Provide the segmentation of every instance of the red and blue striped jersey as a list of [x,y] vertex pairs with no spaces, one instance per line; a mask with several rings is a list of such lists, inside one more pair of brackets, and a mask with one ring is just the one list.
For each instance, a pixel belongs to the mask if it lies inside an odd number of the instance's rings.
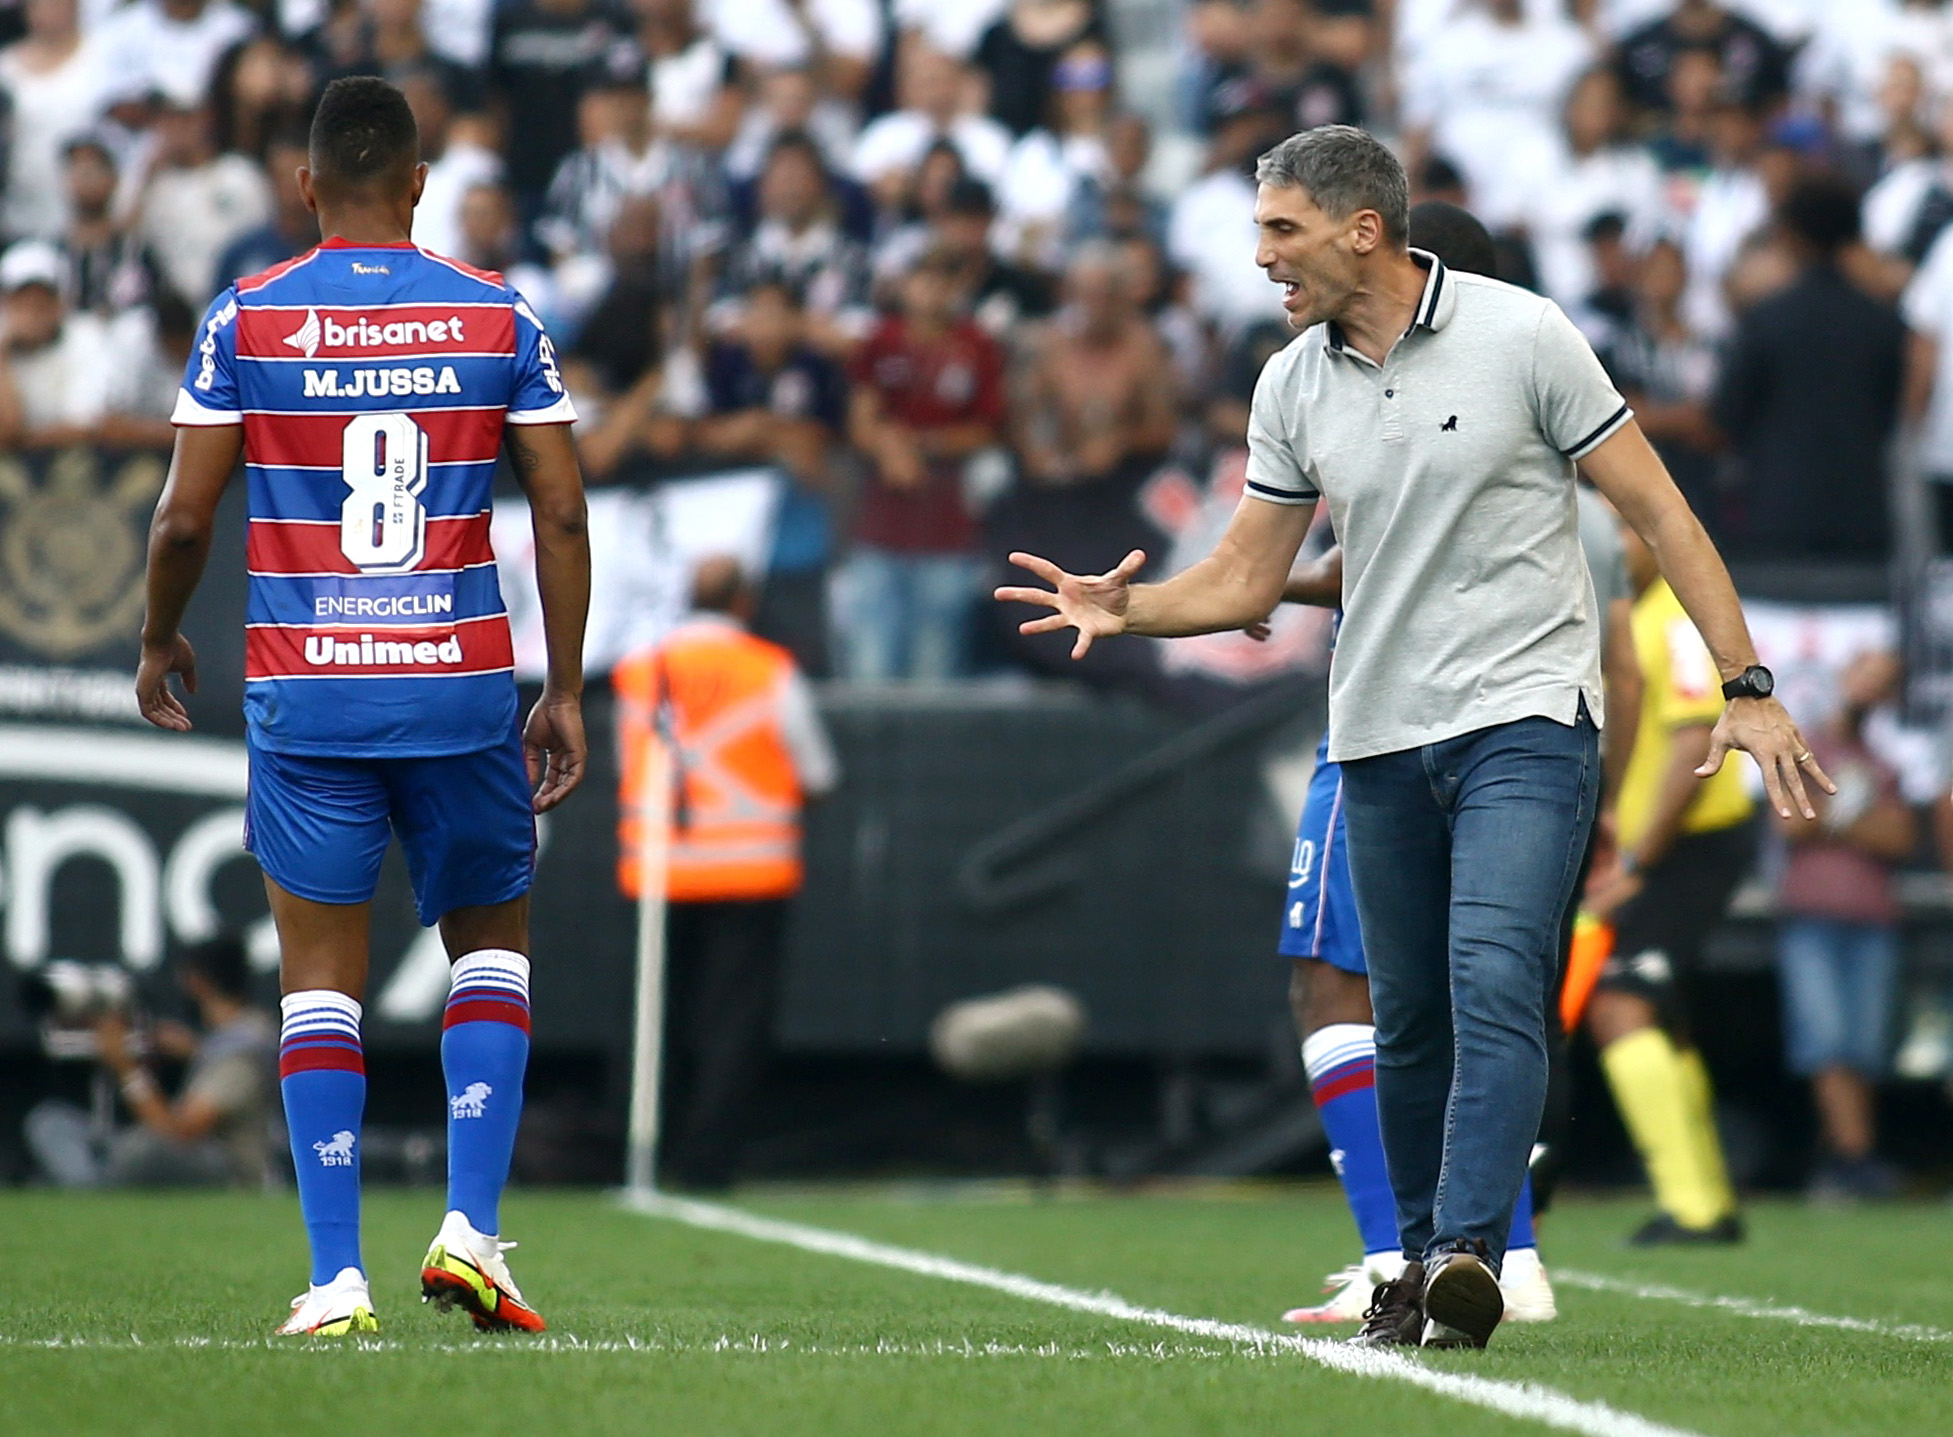
[[320,756],[415,757],[471,752],[506,741],[516,715],[512,643],[489,537],[491,485],[506,425],[574,421],[550,342],[532,309],[502,278],[410,246],[357,246],[329,239],[309,253],[237,283],[215,299],[200,328],[173,417],[176,425],[243,425],[249,513],[245,714],[253,740],[268,751]]

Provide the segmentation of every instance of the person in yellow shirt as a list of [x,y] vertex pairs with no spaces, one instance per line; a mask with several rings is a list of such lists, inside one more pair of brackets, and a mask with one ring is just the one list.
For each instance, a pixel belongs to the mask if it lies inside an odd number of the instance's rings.
[[1697,963],[1703,943],[1754,862],[1757,838],[1744,761],[1727,763],[1706,779],[1697,776],[1724,703],[1718,672],[1707,648],[1639,537],[1623,525],[1630,582],[1637,593],[1631,625],[1644,685],[1633,746],[1617,802],[1613,856],[1595,871],[1584,907],[1615,924],[1615,945],[1595,988],[1586,1016],[1611,1091],[1648,1174],[1660,1212],[1630,1238],[1634,1245],[1740,1242],[1743,1228],[1721,1151],[1708,1072],[1690,1039],[1677,979]]

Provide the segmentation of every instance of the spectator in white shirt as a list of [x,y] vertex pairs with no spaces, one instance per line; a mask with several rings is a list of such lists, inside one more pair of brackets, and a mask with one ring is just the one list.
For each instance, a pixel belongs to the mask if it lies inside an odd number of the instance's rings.
[[691,0],[632,0],[632,8],[638,19],[637,39],[649,61],[654,124],[662,138],[715,151],[726,146],[738,129],[744,101],[736,80],[736,62],[721,41],[698,23]]
[[1592,255],[1585,238],[1588,227],[1600,214],[1620,214],[1631,237],[1645,240],[1660,223],[1663,199],[1661,174],[1651,155],[1626,137],[1628,115],[1618,78],[1607,68],[1587,71],[1576,84],[1566,106],[1564,140],[1551,167],[1542,173],[1529,199],[1526,218],[1536,266],[1545,293],[1569,311],[1585,301],[1596,283]]
[[715,35],[731,54],[761,70],[778,66],[813,66],[825,93],[851,101],[861,96],[883,45],[882,11],[876,0],[716,0],[709,13]]
[[1906,416],[1920,425],[1918,465],[1928,479],[1936,516],[1938,552],[1953,553],[1953,228],[1940,235],[1903,294],[1900,311],[1909,332],[1905,400]]
[[28,36],[0,51],[0,88],[11,107],[11,137],[4,194],[0,199],[0,229],[10,236],[51,238],[59,234],[64,221],[62,152],[67,143],[92,128],[105,104],[105,76],[100,47],[85,40],[78,30],[76,0],[31,0],[24,6]]
[[108,15],[90,37],[100,43],[104,55],[110,103],[136,102],[158,93],[180,107],[194,106],[204,101],[213,71],[221,55],[257,28],[251,13],[228,0],[138,0]]
[[428,167],[426,182],[415,210],[412,234],[416,244],[440,254],[453,254],[460,246],[460,210],[466,191],[478,184],[499,182],[503,175],[503,160],[493,145],[493,131],[479,116],[455,116],[451,97],[441,71],[425,66],[398,76],[395,81],[408,100],[419,134],[421,155]]
[[863,130],[852,157],[856,177],[869,188],[881,208],[895,210],[912,182],[912,173],[932,143],[943,138],[956,147],[970,173],[994,187],[1000,182],[1011,148],[1010,133],[994,120],[974,110],[978,89],[968,68],[953,58],[917,44],[904,54],[900,68],[903,108],[877,118]]
[[1798,56],[1792,73],[1798,94],[1814,106],[1830,110],[1842,140],[1855,145],[1875,142],[1886,128],[1888,118],[1880,101],[1893,59],[1907,59],[1933,89],[1943,89],[1953,76],[1953,25],[1937,0],[1836,0],[1820,9],[1812,38]]
[[1166,246],[1170,259],[1191,281],[1190,304],[1201,317],[1231,336],[1259,321],[1280,316],[1276,294],[1254,259],[1258,236],[1254,213],[1257,187],[1252,175],[1259,152],[1282,139],[1287,131],[1281,113],[1251,91],[1241,90],[1229,96],[1233,108],[1216,114],[1206,172],[1177,195],[1169,214]]
[[736,136],[722,158],[726,177],[736,185],[756,178],[777,136],[796,131],[806,134],[817,143],[831,172],[846,172],[859,128],[852,106],[822,94],[815,71],[805,65],[769,69],[758,78],[756,102],[747,108]]
[[1112,110],[1113,65],[1109,49],[1099,40],[1086,40],[1069,47],[1053,70],[1047,123],[1023,136],[1013,147],[998,193],[1004,251],[1013,258],[1055,273],[1065,267],[1061,251],[1066,221],[1083,186],[1104,184],[1112,177],[1107,139]]
[[1942,102],[1938,115],[1937,150],[1895,166],[1866,193],[1862,205],[1865,241],[1876,251],[1904,262],[1909,268],[1921,264],[1943,229],[1953,218],[1953,116],[1953,100]]
[[168,450],[175,436],[170,418],[198,331],[200,315],[178,296],[164,292],[152,306],[129,311],[110,327],[116,359],[104,384],[103,412],[95,438],[108,446]]
[[971,59],[981,38],[1009,7],[1009,0],[893,0],[893,17],[896,25],[905,37],[911,36],[932,48],[963,61]]
[[1509,229],[1525,223],[1528,179],[1549,169],[1558,144],[1561,111],[1574,81],[1593,58],[1593,45],[1579,28],[1562,17],[1529,18],[1519,0],[1464,0],[1459,9],[1433,35],[1402,75],[1403,119],[1411,133],[1414,156],[1436,151],[1460,166],[1473,199],[1472,209],[1491,230]]
[[1712,168],[1700,187],[1683,233],[1683,247],[1690,281],[1682,312],[1693,331],[1708,338],[1718,339],[1730,332],[1731,316],[1723,285],[1747,238],[1768,220],[1771,202],[1758,165],[1767,133],[1759,104],[1728,96],[1718,105],[1710,124]]
[[181,107],[171,104],[162,108],[155,125],[156,155],[141,201],[137,231],[155,255],[170,288],[200,309],[219,289],[218,260],[236,238],[267,223],[274,213],[274,196],[261,166],[240,154],[214,154],[210,111],[204,105]]
[[63,267],[57,250],[45,241],[25,240],[12,245],[0,259],[0,446],[41,447],[90,441],[105,410],[108,377],[114,367],[104,325],[92,315],[68,313],[59,289]]

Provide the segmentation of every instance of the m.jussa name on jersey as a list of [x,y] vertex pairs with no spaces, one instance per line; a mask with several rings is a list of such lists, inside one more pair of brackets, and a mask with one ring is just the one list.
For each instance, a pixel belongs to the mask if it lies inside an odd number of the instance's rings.
[[307,398],[372,398],[417,395],[459,394],[463,390],[453,367],[444,365],[437,369],[431,366],[405,366],[389,368],[317,369],[307,367],[303,372],[303,395]]

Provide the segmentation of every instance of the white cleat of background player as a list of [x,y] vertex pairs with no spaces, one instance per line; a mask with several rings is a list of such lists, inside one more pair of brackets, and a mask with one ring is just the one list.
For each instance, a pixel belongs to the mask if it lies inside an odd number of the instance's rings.
[[[1401,1277],[1404,1261],[1401,1254],[1383,1253],[1368,1255],[1363,1262],[1329,1275],[1323,1282],[1327,1300],[1315,1306],[1297,1308],[1283,1314],[1283,1322],[1299,1325],[1350,1323],[1361,1321],[1376,1285]],[[1505,1322],[1547,1322],[1558,1317],[1554,1293],[1536,1248],[1511,1250],[1506,1256],[1499,1284],[1506,1304]]]

